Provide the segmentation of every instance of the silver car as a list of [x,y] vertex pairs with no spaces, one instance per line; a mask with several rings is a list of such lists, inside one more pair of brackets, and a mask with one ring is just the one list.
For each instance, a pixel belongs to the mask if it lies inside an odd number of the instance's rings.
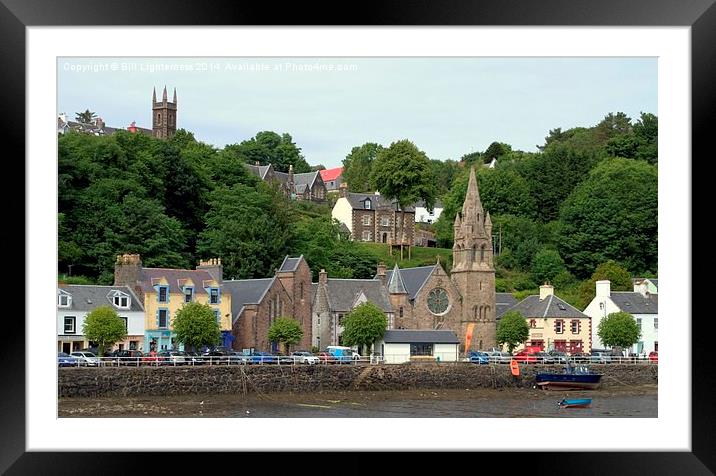
[[312,353],[305,351],[297,351],[292,353],[292,356],[297,363],[309,364],[310,365],[318,364],[320,361],[319,357],[312,354]]
[[75,351],[70,354],[70,356],[75,358],[79,360],[79,365],[84,366],[100,366],[100,360],[94,353],[85,351]]

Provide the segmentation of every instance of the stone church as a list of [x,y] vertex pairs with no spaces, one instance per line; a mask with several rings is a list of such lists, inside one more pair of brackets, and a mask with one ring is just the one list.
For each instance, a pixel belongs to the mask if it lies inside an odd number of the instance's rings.
[[[480,199],[474,168],[470,172],[468,188],[462,211],[457,214],[454,225],[453,264],[449,277],[439,262],[432,266],[401,269],[396,267],[389,272],[379,266],[376,277],[386,284],[394,312],[395,329],[448,329],[454,331],[460,340],[460,352],[496,347],[496,325],[498,301],[495,289],[495,271],[493,262],[492,225],[489,213],[484,211]],[[474,323],[473,336],[469,349],[465,349],[466,331],[469,323]],[[509,307],[515,299],[508,293],[500,293],[500,298],[504,298],[503,308]]]

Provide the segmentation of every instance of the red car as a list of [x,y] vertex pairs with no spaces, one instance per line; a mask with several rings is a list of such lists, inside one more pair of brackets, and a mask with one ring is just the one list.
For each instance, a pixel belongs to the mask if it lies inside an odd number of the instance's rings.
[[319,358],[321,363],[325,364],[330,363],[336,363],[336,357],[331,354],[327,352],[320,352],[318,355]]
[[535,352],[531,352],[523,350],[514,354],[514,360],[525,363],[537,363],[538,357]]
[[649,353],[649,360],[655,363],[658,363],[658,351],[653,351]]

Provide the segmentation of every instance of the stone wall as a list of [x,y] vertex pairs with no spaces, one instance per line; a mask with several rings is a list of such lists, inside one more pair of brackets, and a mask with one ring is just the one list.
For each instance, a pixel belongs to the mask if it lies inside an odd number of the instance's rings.
[[[216,366],[140,368],[59,368],[59,397],[85,397],[150,396],[196,394],[230,394],[292,392],[296,393],[350,390],[363,390],[368,391],[443,388],[461,389],[490,388],[533,387],[535,371],[561,371],[561,367],[536,366],[521,366],[521,378],[512,377],[508,365],[477,365],[465,363],[378,365],[371,366],[355,365],[277,366],[273,365],[251,366]],[[602,388],[658,383],[658,365],[591,365],[592,370],[603,374]]]

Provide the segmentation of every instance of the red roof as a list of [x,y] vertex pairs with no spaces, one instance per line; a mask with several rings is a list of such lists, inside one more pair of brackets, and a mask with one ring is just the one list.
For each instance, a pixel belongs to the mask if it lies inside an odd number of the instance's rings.
[[337,168],[321,170],[320,173],[321,177],[324,182],[336,180],[342,174],[343,168],[339,167]]

